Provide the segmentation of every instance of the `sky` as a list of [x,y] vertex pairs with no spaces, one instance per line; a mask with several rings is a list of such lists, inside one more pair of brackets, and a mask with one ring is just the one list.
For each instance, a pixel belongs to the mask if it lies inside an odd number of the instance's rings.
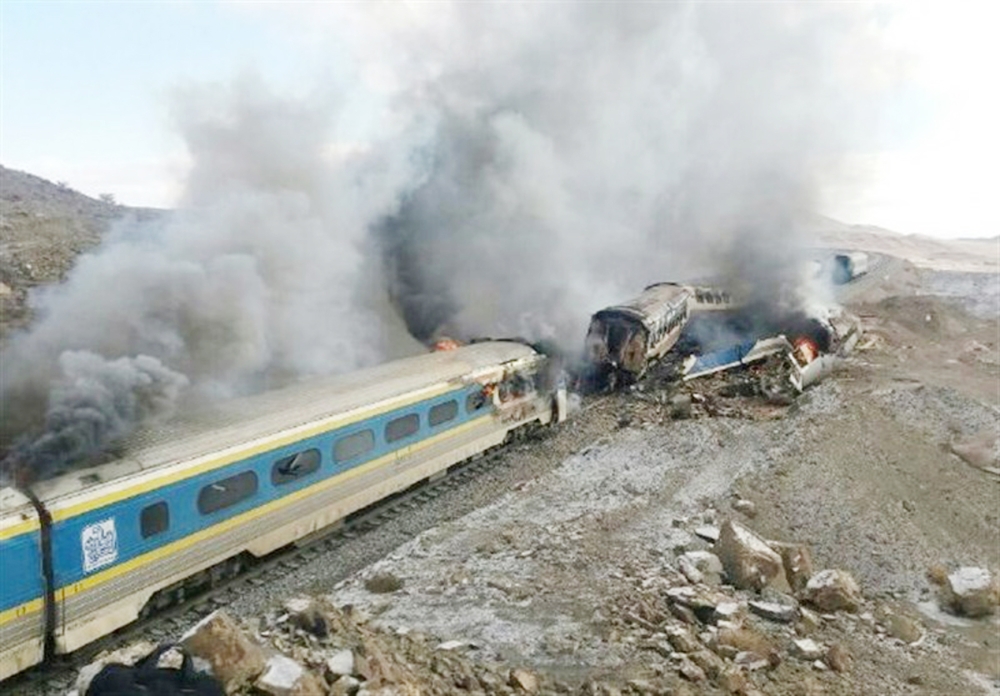
[[[344,104],[339,147],[362,147],[375,130],[388,78],[356,64],[346,38],[328,4],[317,2],[72,2],[3,0],[0,4],[0,164],[61,182],[92,196],[111,192],[120,203],[136,206],[172,207],[181,191],[191,161],[172,123],[171,95],[190,84],[225,84],[243,74],[255,74],[278,91],[309,92],[319,85],[339,91]],[[839,153],[830,166],[848,174],[831,181],[822,192],[820,213],[853,224],[870,224],[901,232],[948,238],[1000,235],[1000,207],[992,200],[1000,186],[999,94],[994,67],[1000,64],[1000,44],[991,36],[1000,21],[1000,4],[985,2],[898,3],[882,6],[882,21],[871,29],[892,53],[892,65],[860,65],[872,80],[887,71],[904,77],[886,90],[884,114],[853,152]],[[389,24],[419,20],[433,14],[437,4],[386,4],[382,17]]]

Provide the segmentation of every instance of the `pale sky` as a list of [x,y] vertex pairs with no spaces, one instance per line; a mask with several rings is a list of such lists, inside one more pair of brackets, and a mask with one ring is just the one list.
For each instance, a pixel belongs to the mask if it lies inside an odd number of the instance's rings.
[[[267,81],[291,90],[308,88],[319,78],[337,83],[364,105],[364,89],[346,51],[337,55],[328,42],[309,41],[321,3],[159,2],[75,2],[0,0],[0,164],[64,183],[87,194],[112,193],[122,204],[168,207],[174,203],[188,166],[183,144],[171,131],[167,106],[171,89],[189,82],[224,82],[246,71],[256,71]],[[981,1],[888,4],[881,39],[904,57],[906,85],[892,94],[885,123],[880,124],[877,149],[851,153],[836,164],[850,175],[825,191],[822,213],[849,223],[877,225],[900,232],[943,237],[986,237],[1000,234],[1000,207],[992,199],[1000,188],[1000,92],[997,88],[1000,45],[993,34],[1000,23],[1000,3]],[[398,19],[401,5],[388,6]]]

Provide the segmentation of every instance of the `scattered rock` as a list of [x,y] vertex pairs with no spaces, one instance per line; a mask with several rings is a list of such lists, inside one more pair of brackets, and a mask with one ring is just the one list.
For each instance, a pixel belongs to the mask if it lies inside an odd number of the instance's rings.
[[804,589],[813,573],[813,567],[810,550],[806,546],[799,544],[772,541],[768,543],[781,557],[785,578],[791,591],[799,592]]
[[677,668],[681,676],[692,682],[701,682],[706,680],[706,675],[704,671],[690,660],[686,657],[682,659]]
[[726,692],[732,694],[744,694],[748,691],[750,684],[744,672],[738,668],[730,667],[721,674],[718,680],[718,685]]
[[263,673],[257,680],[254,685],[256,689],[272,696],[325,696],[326,692],[325,684],[296,661],[283,655],[275,655],[268,659]]
[[850,671],[851,667],[851,655],[841,644],[833,644],[827,651],[825,657],[825,661],[830,668],[839,673],[845,673]]
[[783,569],[781,557],[771,549],[764,540],[742,525],[731,520],[726,520],[720,529],[718,541],[714,545],[713,550],[719,558],[730,582],[738,588],[760,590],[778,575]]
[[704,540],[714,544],[719,538],[720,534],[720,530],[718,527],[706,525],[707,526],[700,526],[694,530],[695,535]]
[[309,633],[321,638],[326,637],[329,633],[329,628],[327,620],[319,604],[316,600],[308,598],[293,598],[285,603],[284,608],[289,616],[289,620],[295,626]]
[[895,614],[888,617],[886,629],[889,635],[906,643],[914,643],[920,640],[923,634],[920,624],[902,615]]
[[740,651],[734,658],[734,663],[747,671],[756,671],[768,667],[770,663],[768,659],[752,651]]
[[191,655],[202,658],[210,664],[213,674],[221,681],[229,693],[250,682],[265,670],[266,662],[263,650],[246,636],[235,622],[222,609],[214,612],[198,623],[182,636],[179,642]]
[[708,678],[714,681],[720,677],[725,669],[725,663],[718,655],[706,649],[702,648],[691,653],[688,656],[692,662],[702,670]]
[[694,584],[697,584],[702,582],[704,578],[703,574],[696,568],[692,562],[683,555],[677,559],[677,566],[682,575],[690,582]]
[[352,676],[345,675],[336,680],[331,686],[328,692],[329,696],[352,696],[356,694],[361,684],[360,681]]
[[949,609],[958,614],[970,617],[979,617],[994,613],[998,599],[998,588],[993,582],[990,572],[986,569],[974,567],[963,567],[948,575],[945,587],[945,598]]
[[798,617],[798,607],[794,604],[783,604],[775,602],[770,602],[751,600],[747,604],[750,610],[755,614],[771,621],[782,623],[791,623]]
[[364,580],[364,586],[367,591],[376,594],[390,593],[395,592],[403,587],[403,581],[399,578],[391,573],[387,572],[379,572]]
[[803,593],[804,601],[825,612],[832,612],[840,610],[856,611],[860,604],[862,599],[859,586],[850,574],[842,570],[836,569],[830,569],[821,571],[810,578]]
[[681,653],[690,653],[700,649],[702,647],[698,640],[686,629],[670,627],[667,631],[667,638],[674,650]]
[[825,653],[823,646],[808,638],[792,640],[792,651],[794,655],[805,661],[813,661],[822,658]]
[[521,692],[530,693],[536,693],[538,690],[538,681],[536,676],[532,673],[523,669],[512,669],[509,675],[508,684]]
[[682,554],[681,558],[686,559],[702,576],[702,582],[713,585],[720,584],[723,571],[722,563],[716,555],[708,551],[689,551]]
[[738,499],[732,505],[734,510],[743,514],[752,519],[756,516],[757,513],[755,504],[752,501],[743,499]]
[[339,651],[325,661],[326,671],[329,681],[333,682],[338,680],[342,676],[352,675],[354,672],[354,666],[355,662],[353,652],[347,648]]

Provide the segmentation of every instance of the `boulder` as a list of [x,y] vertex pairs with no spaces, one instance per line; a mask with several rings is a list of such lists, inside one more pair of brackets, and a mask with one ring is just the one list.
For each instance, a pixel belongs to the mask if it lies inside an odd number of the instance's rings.
[[813,575],[808,582],[803,592],[803,600],[824,612],[830,612],[844,610],[852,612],[856,611],[862,600],[859,586],[850,574],[838,569],[827,569]]
[[772,541],[768,543],[781,557],[785,578],[792,592],[801,592],[805,587],[813,573],[813,566],[810,552],[807,546],[799,544]]
[[283,655],[275,655],[267,660],[264,671],[257,680],[254,685],[257,690],[272,696],[326,696],[326,685],[317,677],[308,671],[296,661]]
[[702,670],[708,678],[714,681],[719,678],[725,669],[725,663],[719,656],[707,649],[700,649],[689,654],[688,658]]
[[353,652],[349,649],[344,649],[339,651],[325,661],[325,668],[328,679],[332,682],[336,681],[342,676],[353,675],[355,662]]
[[685,555],[681,555],[677,560],[677,567],[681,574],[690,582],[694,584],[700,583],[705,579],[703,575]]
[[798,617],[798,605],[773,602],[750,600],[747,604],[751,612],[768,620],[780,623],[791,623]]
[[842,645],[834,644],[826,651],[825,660],[827,665],[836,672],[843,673],[849,672],[851,668],[851,657],[849,652]]
[[538,681],[536,676],[532,673],[523,669],[512,669],[509,675],[508,684],[516,690],[520,692],[529,693],[536,693],[538,690]]
[[702,582],[713,585],[720,584],[723,571],[722,563],[716,555],[708,551],[689,551],[682,554],[679,560],[684,559],[702,575]]
[[919,623],[905,616],[894,614],[887,618],[886,623],[886,629],[889,635],[906,643],[914,643],[920,640],[923,635],[923,631]]
[[822,657],[826,652],[823,646],[808,638],[798,639],[792,641],[792,651],[794,655],[805,661],[814,661]]
[[945,587],[945,597],[949,608],[955,613],[970,617],[979,617],[994,613],[998,598],[998,589],[987,569],[974,567],[963,567],[948,575]]
[[208,662],[214,675],[222,682],[227,693],[233,693],[243,685],[249,683],[265,669],[266,661],[263,649],[247,637],[231,617],[223,611],[219,610],[211,614],[197,624],[181,637],[179,642],[192,656],[204,659]]
[[688,631],[682,628],[676,627],[669,627],[667,630],[667,638],[674,650],[680,653],[691,653],[702,648],[698,640]]
[[781,557],[761,538],[744,526],[732,520],[726,520],[720,529],[718,541],[713,545],[713,550],[721,562],[730,582],[739,589],[761,590],[781,572],[783,568]]
[[686,657],[684,657],[679,664],[677,668],[682,677],[689,681],[697,683],[706,680],[705,672],[699,667]]

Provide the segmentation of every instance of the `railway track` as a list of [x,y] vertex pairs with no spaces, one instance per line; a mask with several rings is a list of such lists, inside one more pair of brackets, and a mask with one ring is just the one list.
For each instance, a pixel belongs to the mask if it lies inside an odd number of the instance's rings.
[[[512,441],[453,466],[439,479],[427,480],[346,518],[343,523],[299,545],[287,547],[242,568],[236,575],[219,579],[209,587],[194,594],[186,594],[176,603],[155,611],[134,623],[71,654],[60,656],[48,664],[36,666],[4,682],[0,691],[6,696],[62,695],[71,689],[81,668],[92,662],[99,653],[120,648],[143,638],[155,642],[177,639],[188,628],[215,610],[232,605],[249,593],[257,591],[263,586],[280,584],[312,561],[338,552],[347,545],[364,539],[390,522],[406,516],[448,492],[463,488],[487,472],[499,472],[511,467],[518,458],[508,456],[514,447],[541,442],[552,435],[544,429],[536,432],[522,433]],[[356,570],[352,566],[338,564],[339,571],[331,571],[328,582],[337,582]],[[604,397],[593,397],[582,410],[588,410]]]

